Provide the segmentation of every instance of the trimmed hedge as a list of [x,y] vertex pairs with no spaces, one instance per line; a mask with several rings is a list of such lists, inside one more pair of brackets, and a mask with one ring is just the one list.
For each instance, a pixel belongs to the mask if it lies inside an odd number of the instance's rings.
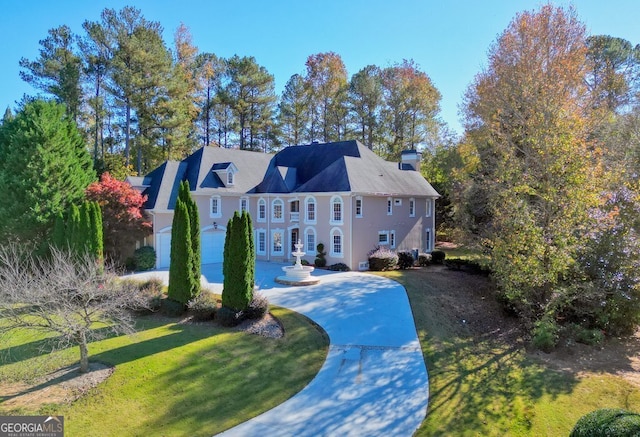
[[135,250],[133,258],[133,266],[135,270],[143,271],[152,269],[155,267],[156,259],[156,253],[154,248],[150,246],[144,246]]
[[431,254],[427,253],[420,253],[418,256],[418,265],[422,267],[430,266],[432,262],[432,258]]
[[445,261],[446,253],[442,251],[438,250],[434,250],[431,254],[433,264],[441,264]]
[[413,267],[414,263],[415,259],[414,261],[413,253],[409,251],[401,251],[399,252],[398,253],[398,267],[401,269],[407,269]]
[[260,293],[254,293],[253,298],[249,304],[243,316],[248,319],[260,319],[266,315],[269,308],[269,304],[268,300],[265,296]]
[[384,248],[378,248],[373,251],[369,253],[369,269],[373,271],[379,271],[394,270],[398,263],[398,255],[394,252],[388,249]]
[[325,267],[327,262],[325,256],[326,256],[326,252],[324,250],[324,245],[323,243],[319,243],[316,247],[316,251],[317,251],[316,257],[314,261],[314,265],[317,267],[321,268]]
[[209,291],[203,291],[197,296],[188,302],[187,306],[189,311],[193,316],[196,321],[206,321],[214,319],[217,309],[217,300]]
[[225,327],[231,327],[236,326],[241,323],[244,317],[244,311],[237,311],[234,309],[226,306],[222,306],[217,312],[215,317],[219,324]]
[[341,271],[343,272],[350,271],[349,267],[346,264],[342,263],[335,263],[326,268],[331,271]]
[[589,413],[580,418],[571,432],[570,437],[597,437],[601,436],[630,437],[640,435],[640,415],[636,413],[622,409],[600,409]]

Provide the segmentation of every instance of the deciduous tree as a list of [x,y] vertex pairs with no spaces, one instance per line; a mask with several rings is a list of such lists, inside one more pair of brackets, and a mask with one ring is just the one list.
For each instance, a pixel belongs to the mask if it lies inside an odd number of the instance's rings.
[[146,198],[128,183],[115,179],[107,172],[102,174],[100,181],[92,184],[86,189],[86,195],[88,199],[97,202],[102,211],[104,250],[106,256],[119,263],[123,262],[123,251],[135,244],[135,242],[150,234],[152,230],[151,223],[144,214],[143,209]]
[[[79,347],[80,356],[80,372],[85,373],[89,371],[89,343],[113,334],[134,333],[134,322],[131,310],[143,308],[148,305],[137,289],[118,279],[112,271],[105,269],[90,256],[78,258],[76,254],[54,248],[47,259],[36,258],[24,245],[12,244],[0,246],[0,310],[3,322],[0,326],[0,336],[20,335],[26,329],[51,335],[53,348]],[[101,329],[95,329],[98,323]]]

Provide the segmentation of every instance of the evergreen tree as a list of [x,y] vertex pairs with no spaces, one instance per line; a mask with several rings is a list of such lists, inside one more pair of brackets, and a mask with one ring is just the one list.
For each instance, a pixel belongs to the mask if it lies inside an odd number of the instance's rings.
[[103,226],[101,209],[98,202],[93,201],[91,202],[86,202],[90,207],[91,217],[90,230],[90,252],[95,256],[98,261],[102,262],[103,258],[103,250],[104,246],[103,239]]
[[227,238],[225,244],[225,257],[223,266],[224,278],[222,301],[223,306],[230,308],[238,312],[245,310],[251,301],[253,293],[255,262],[255,253],[253,249],[253,242],[249,235],[251,221],[245,211],[242,216],[236,211],[227,228]]
[[63,250],[68,246],[67,231],[64,217],[62,213],[58,213],[55,219],[54,226],[51,239],[51,243],[56,247]]
[[200,231],[199,214],[197,205],[191,196],[188,181],[183,181],[180,185],[178,198],[182,200],[186,206],[189,217],[190,229],[190,239],[192,255],[193,255],[192,270],[193,279],[192,284],[194,288],[191,291],[192,297],[196,297],[200,292],[201,262],[201,242]]
[[242,217],[244,221],[245,231],[247,235],[248,243],[248,262],[247,269],[249,276],[248,280],[250,285],[251,290],[251,294],[249,299],[249,303],[253,296],[253,289],[255,285],[255,267],[256,255],[254,239],[254,234],[253,230],[251,216],[246,210],[242,212]]
[[0,125],[0,185],[5,193],[9,193],[0,204],[0,241],[16,238],[23,242],[34,242],[42,247],[48,244],[55,217],[66,210],[70,204],[81,201],[84,197],[84,190],[95,178],[90,156],[86,149],[82,136],[75,123],[66,116],[64,106],[51,101],[35,100],[25,104],[15,118]]
[[169,280],[168,294],[169,298],[185,305],[192,298],[193,282],[193,256],[191,243],[190,228],[188,209],[185,203],[179,197],[176,201],[172,226]]
[[67,232],[66,240],[71,251],[78,253],[83,244],[82,229],[81,219],[82,221],[82,215],[77,205],[71,204],[68,215],[66,228]]

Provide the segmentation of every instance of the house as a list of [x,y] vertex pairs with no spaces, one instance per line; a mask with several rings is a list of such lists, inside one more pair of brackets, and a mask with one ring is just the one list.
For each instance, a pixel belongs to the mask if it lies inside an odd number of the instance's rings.
[[153,235],[150,242],[156,249],[158,269],[169,267],[172,218],[180,181],[187,180],[200,212],[203,263],[222,262],[226,224],[236,210],[248,210],[253,220],[257,260],[284,262],[291,261],[295,243],[300,239],[304,245],[305,259],[313,263],[318,242],[325,245],[327,264],[344,263],[352,269],[366,270],[369,252],[377,246],[384,246],[397,250],[416,250],[429,252],[433,249],[435,233],[434,202],[439,195],[419,172],[420,154],[414,150],[403,152],[401,163],[386,162],[356,140],[288,147],[275,154],[270,154],[215,147],[203,147],[182,161],[168,161],[144,177],[129,178],[129,182],[148,196],[145,207],[153,219]]

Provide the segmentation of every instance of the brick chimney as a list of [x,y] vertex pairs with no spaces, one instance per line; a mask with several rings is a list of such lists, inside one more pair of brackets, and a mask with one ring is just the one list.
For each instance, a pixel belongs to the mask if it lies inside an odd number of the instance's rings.
[[405,150],[401,152],[401,156],[400,169],[405,170],[411,170],[420,171],[421,153],[414,149],[415,150]]

